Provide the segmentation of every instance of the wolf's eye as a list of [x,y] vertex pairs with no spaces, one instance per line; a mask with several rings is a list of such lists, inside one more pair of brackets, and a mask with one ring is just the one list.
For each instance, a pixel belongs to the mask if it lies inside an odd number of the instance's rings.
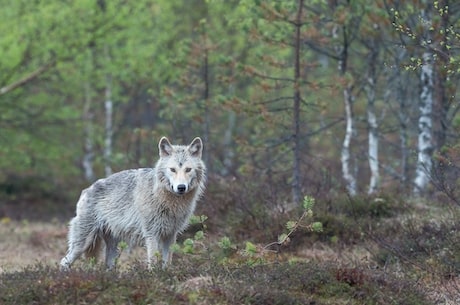
[[176,169],[174,168],[170,168],[170,171],[174,173],[176,172]]
[[187,173],[191,171],[192,169],[190,168],[186,168],[185,171]]

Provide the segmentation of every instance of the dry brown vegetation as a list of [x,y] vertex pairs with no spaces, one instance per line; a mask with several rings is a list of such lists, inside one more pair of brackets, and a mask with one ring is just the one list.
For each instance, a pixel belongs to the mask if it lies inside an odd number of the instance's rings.
[[[197,214],[208,214],[208,220],[191,226],[181,237],[175,250],[174,265],[167,270],[147,271],[143,262],[145,253],[141,248],[123,251],[116,271],[108,272],[88,261],[80,260],[70,273],[60,273],[56,264],[66,251],[66,221],[57,220],[27,221],[26,214],[13,220],[5,214],[0,222],[0,304],[62,304],[73,303],[116,304],[387,304],[458,304],[460,293],[459,273],[460,267],[460,246],[458,211],[455,207],[425,202],[405,202],[385,196],[326,200],[316,202],[314,220],[323,222],[323,232],[317,233],[299,229],[290,236],[289,242],[273,247],[265,247],[286,231],[286,221],[298,219],[301,211],[297,209],[287,212],[273,213],[273,209],[263,209],[254,199],[248,206],[240,207],[221,201],[218,208],[210,205],[215,196],[211,194],[199,208]],[[231,244],[226,248],[221,244],[222,237],[228,237]],[[197,238],[196,231],[204,231],[204,237]]]

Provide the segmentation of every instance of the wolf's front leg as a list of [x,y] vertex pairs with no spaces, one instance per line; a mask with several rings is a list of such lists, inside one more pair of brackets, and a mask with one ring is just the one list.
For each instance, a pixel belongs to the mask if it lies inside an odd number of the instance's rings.
[[147,259],[148,269],[152,270],[153,265],[157,263],[157,254],[156,254],[158,250],[158,242],[156,238],[151,237],[147,237],[145,240],[145,242],[147,250]]
[[119,239],[115,238],[108,234],[104,234],[103,238],[105,242],[106,246],[105,252],[106,251],[105,255],[105,259],[106,267],[110,270],[114,268],[116,264],[116,260],[117,260],[120,254],[118,247]]
[[172,259],[172,253],[170,250],[171,246],[175,243],[176,239],[176,234],[172,234],[174,235],[164,238],[161,239],[159,245],[161,251],[162,257],[162,267],[165,268],[171,263]]

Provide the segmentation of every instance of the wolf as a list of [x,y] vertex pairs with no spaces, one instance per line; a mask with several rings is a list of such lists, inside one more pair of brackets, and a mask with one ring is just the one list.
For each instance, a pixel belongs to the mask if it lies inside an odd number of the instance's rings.
[[68,270],[76,259],[83,254],[87,257],[97,257],[105,243],[105,263],[108,269],[114,268],[119,254],[118,245],[120,241],[124,241],[131,245],[145,245],[147,252],[147,263],[149,270],[157,261],[156,251],[160,252],[163,268],[170,264],[172,256],[170,250],[170,246],[175,243],[177,234],[185,229],[198,201],[205,191],[206,173],[206,168],[202,158],[203,145],[202,140],[198,137],[193,140],[190,145],[172,145],[166,137],[162,137],[159,142],[159,158],[154,168],[145,168],[126,170],[119,172],[97,181],[82,192],[76,206],[76,216],[70,220],[68,236],[68,251],[60,263],[61,270]]

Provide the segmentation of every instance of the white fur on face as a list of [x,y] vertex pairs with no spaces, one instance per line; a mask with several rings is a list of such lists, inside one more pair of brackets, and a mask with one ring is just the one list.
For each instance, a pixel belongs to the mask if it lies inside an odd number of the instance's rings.
[[160,140],[159,145],[160,160],[158,165],[160,172],[160,180],[164,183],[169,186],[171,192],[180,195],[186,194],[197,186],[202,175],[203,169],[203,165],[201,159],[203,146],[201,138],[195,138],[189,146],[179,145],[171,145],[168,139],[164,137]]

